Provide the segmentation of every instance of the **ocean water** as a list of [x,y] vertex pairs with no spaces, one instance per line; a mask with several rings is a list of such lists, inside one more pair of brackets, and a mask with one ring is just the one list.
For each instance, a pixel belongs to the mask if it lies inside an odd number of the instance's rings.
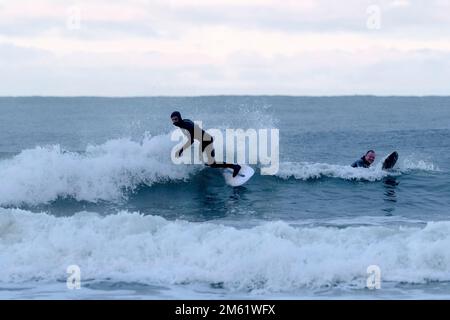
[[[68,98],[32,97],[0,98],[0,299],[391,299],[450,299],[450,97],[366,97],[213,96],[209,97],[96,98],[92,97]],[[280,134],[280,167],[276,175],[260,175],[261,165],[253,165],[257,173],[244,187],[232,188],[225,184],[220,170],[198,165],[174,165],[170,159],[171,148],[178,143],[170,139],[173,130],[169,113],[178,109],[184,117],[203,122],[203,128],[278,129]],[[348,166],[369,149],[376,150],[377,158],[371,169],[355,169]],[[392,172],[381,171],[381,159],[395,149],[401,156]],[[71,264],[79,267],[81,289],[68,289],[67,280],[73,276],[66,271]],[[380,288],[368,288],[373,279],[369,265],[379,269]]]

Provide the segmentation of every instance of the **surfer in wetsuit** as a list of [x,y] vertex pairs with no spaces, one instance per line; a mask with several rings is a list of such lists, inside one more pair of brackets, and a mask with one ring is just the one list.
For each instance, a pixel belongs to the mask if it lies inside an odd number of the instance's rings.
[[362,167],[363,168],[369,168],[371,164],[375,161],[375,156],[376,156],[375,152],[376,151],[370,150],[366,152],[366,154],[352,164],[351,167],[358,168]]
[[173,125],[179,127],[188,138],[188,140],[179,151],[176,152],[176,157],[180,157],[182,155],[183,151],[193,144],[194,140],[199,141],[201,148],[202,152],[206,151],[208,159],[208,163],[207,165],[213,168],[229,168],[233,169],[233,177],[236,177],[240,170],[242,166],[236,164],[216,163],[215,158],[215,152],[213,146],[213,137],[203,130],[197,125],[192,121],[188,119],[182,119],[180,112],[175,111],[171,114],[171,118]]

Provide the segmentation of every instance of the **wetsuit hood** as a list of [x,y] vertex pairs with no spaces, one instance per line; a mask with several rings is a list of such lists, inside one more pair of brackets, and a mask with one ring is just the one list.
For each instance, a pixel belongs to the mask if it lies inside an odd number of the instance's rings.
[[176,126],[180,127],[180,126],[183,121],[182,117],[181,116],[180,112],[176,111],[174,111],[173,113],[172,111],[171,118],[174,117],[178,117],[179,121],[173,124]]

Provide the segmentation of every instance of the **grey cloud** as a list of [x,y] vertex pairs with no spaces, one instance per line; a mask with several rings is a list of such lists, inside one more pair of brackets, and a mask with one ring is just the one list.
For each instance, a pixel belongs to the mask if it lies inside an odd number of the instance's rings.
[[162,37],[165,31],[157,27],[157,23],[150,19],[143,21],[106,21],[84,20],[82,15],[79,29],[72,29],[68,28],[68,16],[62,16],[58,18],[40,17],[24,19],[19,17],[14,19],[15,22],[0,20],[0,35],[7,36],[17,36],[34,37],[42,35],[50,31],[56,32],[63,37],[79,38],[88,40],[93,39],[108,39],[120,36],[133,36],[156,37]]
[[[264,58],[256,52],[245,55],[238,53],[232,55],[226,65],[207,64],[192,66],[153,67],[137,66],[121,66],[112,67],[105,65],[86,67],[82,64],[75,66],[71,64],[38,64],[31,68],[21,70],[6,66],[2,68],[0,95],[28,95],[32,94],[51,95],[97,95],[112,96],[169,95],[238,94],[271,94],[316,95],[371,94],[391,95],[400,94],[408,95],[429,94],[449,95],[448,80],[450,76],[450,53],[428,50],[406,52],[394,51],[386,57],[373,62],[362,62],[350,64],[355,55],[341,51],[322,53],[310,52],[292,56],[281,56],[270,58]],[[329,56],[328,63],[322,63]]]
[[[310,11],[296,11],[282,5],[277,7],[251,6],[197,6],[181,7],[173,10],[168,18],[178,22],[198,27],[217,26],[232,26],[242,28],[267,31],[271,30],[285,32],[349,32],[364,33],[368,32],[366,24],[368,18],[367,9],[369,5],[378,4],[372,1],[348,1],[344,3],[335,1],[319,1],[320,5]],[[379,6],[381,13],[382,28],[376,32],[383,34],[390,33],[409,34],[412,38],[419,32],[430,36],[429,32],[433,31],[443,33],[450,33],[450,20],[445,10],[450,7],[441,5],[436,1],[415,1],[411,6],[391,6],[392,1],[380,1]]]
[[133,21],[84,21],[82,16],[82,28],[78,30],[70,30],[66,28],[67,17],[22,19],[18,18],[11,22],[0,21],[0,34],[34,36],[42,34],[50,30],[57,30],[63,37],[73,37],[85,39],[106,39],[124,36],[154,37],[161,38],[168,37],[175,38],[191,27],[228,26],[244,29],[298,33],[305,32],[344,32],[365,33],[369,32],[366,26],[368,16],[366,10],[370,4],[380,5],[382,24],[380,29],[375,33],[398,35],[413,38],[418,36],[429,37],[448,35],[450,31],[450,20],[448,16],[448,10],[450,6],[436,0],[432,1],[411,0],[411,5],[398,7],[390,5],[393,1],[384,0],[379,2],[354,0],[343,3],[337,1],[321,0],[316,7],[309,10],[295,10],[281,4],[277,7],[252,5],[242,6],[225,5],[215,6],[177,6],[141,4],[137,7],[149,18]]
[[47,51],[33,48],[25,47],[21,47],[8,43],[0,43],[0,65],[14,65],[35,64],[43,61],[53,59],[53,54]]

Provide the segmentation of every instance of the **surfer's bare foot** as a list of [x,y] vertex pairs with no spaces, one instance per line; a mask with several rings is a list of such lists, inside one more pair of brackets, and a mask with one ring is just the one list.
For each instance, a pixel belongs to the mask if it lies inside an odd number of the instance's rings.
[[233,178],[237,176],[241,168],[241,166],[239,165],[235,165],[234,167],[233,174]]

